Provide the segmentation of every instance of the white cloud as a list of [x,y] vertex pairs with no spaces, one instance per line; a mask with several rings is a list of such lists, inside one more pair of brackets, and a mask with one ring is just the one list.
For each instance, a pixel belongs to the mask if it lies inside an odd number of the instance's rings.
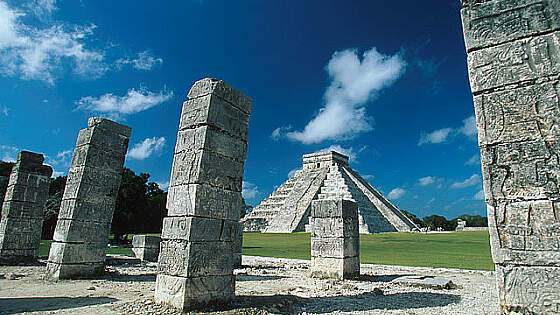
[[116,61],[118,66],[127,64],[131,64],[135,69],[140,70],[145,70],[143,71],[151,70],[154,66],[159,65],[163,63],[163,59],[159,57],[154,57],[150,51],[146,50],[137,54],[137,57],[134,59],[120,59]]
[[0,113],[5,116],[8,116],[9,112],[9,108],[6,106],[1,106],[0,109]]
[[392,190],[391,190],[388,195],[388,198],[391,199],[395,200],[401,198],[406,192],[406,190],[402,188],[396,188]]
[[[26,14],[9,7],[5,1],[0,1],[0,74],[7,76],[17,76],[26,80],[41,80],[54,85],[55,74],[63,73],[64,65],[68,65],[74,73],[90,78],[96,78],[104,74],[108,69],[103,60],[104,52],[85,48],[85,39],[92,34],[95,26],[81,26],[67,27],[60,24],[53,25],[48,28],[40,29],[20,23],[20,18]],[[53,1],[40,0],[33,7],[37,14],[49,14],[55,9]]]
[[26,8],[33,12],[33,14],[39,18],[41,20],[46,20],[51,17],[52,13],[57,10],[56,3],[57,0],[34,0],[32,1],[26,5]]
[[299,168],[295,168],[297,169],[293,169],[288,172],[288,177],[290,177],[290,178],[294,176],[297,170],[298,172]]
[[433,176],[425,176],[427,177],[420,178],[418,184],[418,185],[422,186],[426,186],[430,185],[434,183],[438,180],[438,178]]
[[318,114],[306,125],[303,131],[286,132],[286,137],[306,144],[317,143],[327,140],[343,140],[350,139],[360,133],[372,130],[372,119],[366,115],[365,104],[375,98],[378,92],[394,83],[403,74],[406,63],[399,53],[392,56],[380,54],[375,47],[364,52],[361,57],[357,50],[349,49],[335,52],[331,58],[326,68],[331,81],[324,95],[325,103],[324,107],[320,109]]
[[271,137],[271,139],[276,141],[283,137],[288,131],[292,129],[292,127],[290,126],[282,126],[284,127],[279,127],[273,130],[270,137]]
[[160,151],[163,147],[165,143],[166,139],[163,137],[154,137],[152,138],[147,138],[140,143],[135,144],[127,153],[127,158],[139,160],[143,160],[149,157],[154,153]]
[[485,197],[484,190],[482,189],[476,193],[473,197],[473,200],[485,200]]
[[140,88],[139,90],[133,89],[128,90],[127,94],[123,96],[119,96],[109,93],[103,95],[97,98],[92,96],[84,97],[77,101],[77,109],[81,109],[104,114],[112,118],[116,118],[146,110],[166,101],[173,97],[173,91],[162,90],[156,93]]
[[419,140],[418,145],[440,143],[446,142],[450,140],[454,137],[458,135],[464,135],[472,140],[476,140],[477,131],[475,117],[471,116],[463,120],[463,124],[461,127],[453,128],[450,127],[446,128],[439,129],[429,133],[422,133]]
[[242,184],[242,195],[244,199],[252,199],[258,196],[260,192],[259,191],[257,186],[256,185],[249,182],[243,181]]
[[343,147],[337,144],[338,145],[332,145],[328,147],[321,150],[319,151],[335,151],[344,155],[348,156],[350,162],[352,162],[356,161],[357,154],[352,147],[347,148],[343,148]]
[[[64,150],[57,153],[56,157],[52,158],[48,156],[45,157],[49,164],[62,167],[66,167],[65,168],[70,166],[71,160],[73,153],[73,149],[68,149],[70,150]],[[61,173],[63,172],[58,172]]]
[[165,191],[169,188],[169,181],[164,181],[166,182],[156,182],[157,185],[158,183],[159,188]]
[[361,175],[361,177],[369,181],[369,180],[373,180],[375,177],[374,175],[364,174],[366,175]]
[[0,161],[9,162],[15,162],[17,158],[17,154],[21,151],[19,148],[11,146],[1,145],[0,146]]
[[463,134],[468,137],[474,137],[476,136],[478,132],[474,115],[463,120],[463,126],[459,128],[459,132]]
[[53,169],[53,174],[52,172],[51,178],[55,178],[57,177],[64,176],[65,174],[64,172],[60,172]]
[[481,182],[481,178],[479,174],[473,174],[472,176],[464,180],[465,181],[457,182],[453,183],[451,186],[452,189],[464,188],[466,187],[473,186]]
[[480,155],[478,154],[474,154],[470,159],[465,162],[465,165],[480,165],[481,163],[480,159]]
[[452,128],[445,128],[437,130],[427,134],[422,134],[420,139],[418,143],[418,145],[420,145],[428,143],[441,143],[446,141],[452,131]]

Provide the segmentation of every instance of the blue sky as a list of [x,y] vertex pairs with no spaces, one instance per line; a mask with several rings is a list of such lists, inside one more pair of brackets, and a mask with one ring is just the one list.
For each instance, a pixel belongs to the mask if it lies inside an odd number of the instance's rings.
[[244,195],[249,204],[256,205],[288,178],[289,173],[301,166],[301,154],[335,147],[351,157],[351,166],[401,208],[422,216],[437,214],[452,218],[465,213],[485,215],[472,97],[467,79],[466,58],[460,23],[458,0],[393,1],[150,1],[0,0],[0,160],[13,160],[20,149],[43,153],[58,174],[66,174],[78,131],[86,127],[89,116],[108,117],[133,128],[126,165],[137,172],[147,172],[164,187],[168,183],[181,105],[192,83],[206,76],[224,80],[253,99],[248,151],[244,179]]

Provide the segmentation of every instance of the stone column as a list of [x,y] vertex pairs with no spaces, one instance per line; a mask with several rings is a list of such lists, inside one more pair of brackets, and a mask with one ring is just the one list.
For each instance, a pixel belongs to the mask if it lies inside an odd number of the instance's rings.
[[135,256],[142,261],[157,262],[159,254],[159,250],[161,241],[161,238],[156,236],[142,235],[133,235],[132,246],[133,246],[132,250]]
[[48,195],[52,172],[52,168],[43,164],[44,158],[42,154],[23,151],[18,154],[16,163],[12,169],[7,188],[2,208],[2,216],[0,220],[0,262],[11,264],[26,261],[32,261],[37,258],[41,238],[42,228],[44,218],[43,207]]
[[243,223],[239,222],[237,222],[234,226],[234,230],[233,251],[233,264],[234,268],[238,268],[242,266],[242,255],[243,233]]
[[341,199],[321,199],[312,201],[311,218],[312,231],[311,240],[311,277],[326,278],[348,279],[358,277],[360,273],[358,208],[356,201],[339,198]]
[[88,128],[80,131],[78,137],[71,164],[49,255],[47,267],[47,271],[50,277],[57,279],[98,276],[104,272],[104,263],[109,234],[129,139],[131,128],[103,118],[93,117],[88,119]]
[[559,192],[560,172],[559,162],[560,158],[560,1],[553,0],[463,0],[462,18],[465,43],[468,54],[468,69],[476,116],[490,234],[492,254],[495,263],[500,307],[503,313],[560,313],[560,196]]
[[241,192],[244,162],[245,162],[251,101],[248,97],[221,81],[213,79],[203,79],[195,83],[189,92],[187,101],[183,104],[167,199],[168,217],[164,218],[156,284],[155,299],[157,303],[167,303],[185,311],[210,306],[219,308],[229,303],[233,297],[235,285],[232,259],[235,226],[239,222],[240,210],[242,203]]

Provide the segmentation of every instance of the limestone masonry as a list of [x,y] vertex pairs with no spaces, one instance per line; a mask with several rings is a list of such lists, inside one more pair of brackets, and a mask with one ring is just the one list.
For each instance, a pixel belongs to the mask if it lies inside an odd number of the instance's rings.
[[16,164],[12,168],[2,207],[2,216],[0,220],[0,262],[13,264],[23,261],[31,261],[37,258],[39,248],[44,217],[43,208],[48,196],[52,172],[52,168],[43,164],[44,159],[43,155],[22,150],[18,155]]
[[336,199],[321,199],[312,201],[311,220],[312,231],[311,234],[311,277],[327,278],[348,279],[359,277],[360,273],[359,245],[358,210],[357,204],[355,201],[340,198]]
[[232,300],[235,290],[235,278],[233,274],[234,247],[239,234],[237,229],[242,201],[241,192],[244,164],[246,157],[249,118],[252,104],[251,99],[222,81],[213,79],[204,79],[196,82],[188,93],[189,100],[184,102],[182,110],[173,162],[167,201],[168,215],[163,222],[161,250],[158,261],[158,274],[156,280],[155,302],[172,305],[184,311],[210,306],[218,308],[227,305]]
[[463,0],[461,13],[465,43],[468,54],[469,79],[474,97],[474,103],[478,132],[478,140],[482,157],[482,168],[493,259],[495,263],[500,307],[504,313],[527,314],[550,314],[560,312],[560,195],[559,190],[560,174],[559,157],[560,149],[560,0]]
[[142,261],[157,262],[159,254],[159,250],[160,246],[161,238],[156,236],[140,235],[133,235],[132,246],[133,246],[132,250],[135,256]]
[[55,279],[96,276],[103,273],[106,249],[116,200],[121,179],[125,157],[131,132],[131,128],[103,118],[93,117],[88,119],[88,128],[80,131],[78,137],[66,183],[59,214],[49,254],[47,269],[49,276]]
[[288,233],[302,231],[310,231],[309,221],[312,200],[331,198],[342,198],[356,200],[358,207],[359,233],[371,233],[401,231],[410,231],[418,227],[356,172],[348,166],[348,157],[333,151],[303,154],[303,167],[256,207],[243,219],[245,231],[251,231]]

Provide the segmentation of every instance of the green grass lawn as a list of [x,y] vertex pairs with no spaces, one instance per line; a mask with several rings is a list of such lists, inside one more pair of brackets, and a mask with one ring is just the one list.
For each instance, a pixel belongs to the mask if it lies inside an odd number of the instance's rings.
[[[466,231],[461,232],[425,234],[417,233],[394,233],[364,234],[360,235],[360,262],[365,263],[413,266],[439,267],[484,270],[494,270],[494,265],[491,257],[489,241],[489,235],[487,231]],[[310,259],[310,233],[274,234],[244,233],[243,254],[248,255],[288,258]]]
[[[466,231],[460,232],[425,234],[417,233],[394,233],[364,234],[360,235],[360,262],[365,263],[412,266],[439,267],[484,270],[494,270],[494,265],[491,256],[489,242],[489,235],[487,231]],[[305,233],[278,234],[272,233],[263,234],[259,233],[244,233],[243,254],[259,256],[304,259],[310,260],[310,233]],[[122,248],[108,247],[107,254],[119,254],[132,255],[131,248]],[[42,241],[39,252],[40,257],[48,256],[50,241]]]

